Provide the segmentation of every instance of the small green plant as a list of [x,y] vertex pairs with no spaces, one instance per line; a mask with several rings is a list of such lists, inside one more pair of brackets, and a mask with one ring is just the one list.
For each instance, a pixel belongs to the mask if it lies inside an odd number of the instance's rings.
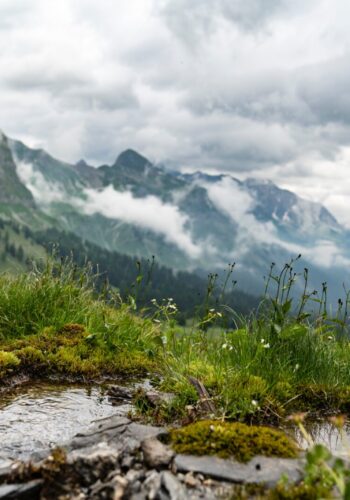
[[[305,414],[298,413],[291,416],[290,419],[296,423],[309,446],[306,456],[306,463],[304,467],[303,481],[298,485],[290,485],[287,478],[282,478],[278,485],[270,494],[270,498],[293,498],[289,495],[294,494],[294,498],[341,498],[345,500],[350,499],[350,470],[348,464],[342,459],[337,457],[333,457],[330,451],[323,444],[315,444],[303,424]],[[344,443],[347,442],[343,432],[345,421],[343,416],[339,415],[330,419],[340,432]]]

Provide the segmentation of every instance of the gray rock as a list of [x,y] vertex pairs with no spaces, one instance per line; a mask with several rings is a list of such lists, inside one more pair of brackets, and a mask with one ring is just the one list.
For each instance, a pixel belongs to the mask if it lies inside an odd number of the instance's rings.
[[184,478],[184,482],[186,485],[187,486],[191,488],[195,488],[201,485],[201,483],[195,476],[194,478],[193,472],[188,472]]
[[116,470],[119,464],[119,451],[115,448],[103,442],[93,447],[80,449],[71,452],[67,457],[66,461],[69,475],[73,477],[82,485],[87,486],[92,484],[99,480],[103,480],[106,479],[109,473]]
[[130,500],[148,500],[149,497],[148,497],[144,491],[142,491],[135,493],[131,493],[130,496]]
[[85,432],[77,434],[68,445],[69,449],[85,448],[99,443],[103,441],[107,443],[117,438],[123,433],[130,422],[127,418],[118,416],[112,416],[98,421]]
[[145,474],[143,470],[136,470],[130,469],[125,476],[129,483],[133,483],[139,480],[143,480],[145,476]]
[[116,500],[121,500],[126,497],[126,493],[128,486],[128,481],[122,476],[116,475],[109,481],[103,483],[99,481],[92,487],[87,498],[91,500],[111,499]]
[[153,406],[159,406],[163,404],[168,404],[172,402],[175,398],[175,394],[171,393],[161,392],[153,390],[146,392],[145,396],[148,402]]
[[248,476],[251,471],[247,465],[230,460],[226,460],[211,456],[203,456],[181,455],[182,454],[175,456],[174,465],[176,471],[185,472],[194,472],[198,473],[221,480],[226,480],[232,482],[239,483],[244,482],[244,478]]
[[165,434],[165,430],[159,427],[153,427],[149,425],[143,425],[135,423],[124,417],[112,416],[96,422],[87,432],[78,434],[74,438],[68,446],[70,450],[85,448],[90,448],[95,445],[102,442],[106,443],[124,453],[132,454],[141,447],[141,442],[150,437],[158,436]]
[[138,424],[136,423],[131,423],[128,427],[127,434],[131,437],[140,441],[141,442],[147,438],[156,437],[162,436],[167,434],[164,428]]
[[161,485],[161,478],[160,474],[155,471],[150,471],[150,472],[146,474],[146,479],[143,484],[143,489],[145,490],[148,500],[155,500],[160,489]]
[[125,453],[132,453],[141,446],[141,442],[147,438],[159,436],[165,434],[165,430],[162,428],[137,424],[124,417],[117,416],[113,416],[98,421],[85,433],[81,433],[76,435],[68,446],[71,450],[90,447],[102,442],[112,445]]
[[140,480],[137,480],[129,484],[129,493],[132,494],[140,493],[142,484]]
[[303,460],[274,458],[261,456],[256,456],[248,463],[251,473],[245,480],[246,483],[263,483],[267,486],[272,487],[278,482],[282,475],[287,475],[290,482],[295,483],[302,479],[304,462]]
[[256,457],[246,464],[239,463],[233,460],[226,460],[211,456],[206,456],[176,455],[174,462],[174,467],[176,471],[185,472],[196,472],[221,481],[227,481],[235,483],[244,483],[248,484],[253,483],[259,484],[263,483],[269,486],[274,485],[280,478],[282,474],[287,474],[290,481],[295,482],[301,479],[302,475],[302,460]]
[[174,452],[167,446],[160,442],[157,438],[152,437],[147,439],[146,439],[141,443],[141,447],[144,455],[144,460],[147,466],[151,468],[167,467],[171,461],[174,456]]
[[22,500],[35,500],[40,498],[40,492],[43,484],[43,480],[38,479],[22,484],[11,484],[0,486],[0,499],[3,500],[11,499]]
[[186,489],[177,478],[176,476],[169,471],[164,471],[161,475],[161,485],[160,498],[162,495],[166,498],[170,500],[184,500],[189,498]]
[[117,403],[131,401],[133,396],[133,390],[129,388],[121,386],[115,385],[110,385],[107,390],[107,393],[111,401]]
[[127,454],[122,457],[121,468],[127,470],[133,467],[135,463],[135,457]]

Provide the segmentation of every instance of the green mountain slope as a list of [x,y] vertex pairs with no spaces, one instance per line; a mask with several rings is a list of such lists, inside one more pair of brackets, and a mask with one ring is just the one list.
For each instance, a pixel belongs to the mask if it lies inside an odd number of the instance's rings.
[[21,182],[17,174],[15,164],[9,147],[7,138],[0,132],[0,204],[11,203],[33,208],[35,206],[34,199],[31,193]]
[[147,158],[132,150],[127,150],[120,154],[114,164],[93,168],[82,160],[74,165],[56,159],[42,150],[29,148],[23,143],[3,137],[0,161],[2,188],[0,200],[0,217],[14,221],[35,231],[52,228],[71,233],[109,252],[117,252],[140,258],[155,255],[160,264],[181,271],[197,270],[202,275],[224,268],[228,262],[236,261],[238,277],[246,292],[258,294],[263,290],[262,280],[272,260],[280,266],[301,252],[304,260],[300,268],[309,267],[313,279],[308,285],[319,290],[324,280],[332,286],[330,293],[335,301],[342,292],[341,285],[343,281],[350,287],[350,274],[347,270],[350,263],[350,232],[339,224],[326,208],[319,204],[308,201],[265,180],[249,179],[241,181],[229,175],[182,174],[151,163]]
[[[70,233],[61,232],[55,229],[48,229],[38,232],[33,232],[26,227],[21,227],[12,222],[5,222],[0,219],[0,272],[18,273],[30,267],[32,262],[43,263],[55,248],[56,257],[73,257],[75,262],[80,266],[84,266],[87,260],[93,264],[95,270],[99,272],[101,287],[107,277],[111,285],[119,289],[125,299],[130,294],[135,296],[139,306],[145,306],[150,307],[152,299],[156,299],[160,304],[166,297],[171,297],[179,307],[179,320],[185,321],[201,310],[204,306],[207,289],[207,281],[192,273],[183,272],[175,273],[172,269],[160,266],[156,262],[141,258],[137,263],[136,259],[116,252],[110,252],[88,242],[84,242],[78,237]],[[256,298],[242,292],[228,290],[223,301],[235,309],[238,313],[247,314],[259,304]],[[215,306],[215,298],[220,292],[220,285],[211,303]]]

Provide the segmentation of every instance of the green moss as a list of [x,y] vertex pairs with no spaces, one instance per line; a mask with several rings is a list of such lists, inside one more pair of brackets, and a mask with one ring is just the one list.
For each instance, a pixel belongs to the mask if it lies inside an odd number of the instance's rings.
[[2,351],[0,351],[0,378],[11,372],[14,369],[20,364],[20,361],[16,355],[10,352]]
[[278,381],[272,389],[272,392],[275,397],[280,401],[284,401],[289,399],[293,397],[294,393],[294,391],[292,385],[287,381]]
[[170,434],[173,447],[177,453],[185,453],[198,455],[213,454],[217,455],[223,458],[232,457],[243,462],[250,460],[255,455],[275,456],[289,458],[297,457],[298,451],[297,445],[281,431],[261,426],[250,426],[240,423],[232,423],[212,421],[201,421],[182,428],[172,430]]
[[[69,323],[58,329],[47,327],[37,334],[29,335],[21,339],[3,341],[1,346],[4,350],[3,358],[7,360],[8,368],[16,368],[17,372],[24,371],[28,374],[45,376],[56,373],[60,374],[67,373],[71,375],[93,377],[103,375],[142,375],[155,368],[154,362],[147,351],[142,351],[141,346],[137,346],[137,338],[133,346],[118,341],[119,339],[110,332],[105,336],[99,333],[90,333],[85,326],[77,323]],[[114,311],[115,318],[129,329],[133,328],[133,335],[143,337],[143,328],[151,330],[153,326],[147,324],[138,318],[131,315],[126,311]],[[0,378],[6,374],[8,370],[1,369],[1,359],[0,361]],[[13,362],[14,358],[17,362]]]
[[293,403],[295,407],[291,406],[288,411],[296,410],[321,412],[322,410],[335,412],[340,411],[346,413],[350,412],[350,386],[332,386],[324,384],[304,384],[296,387],[296,391],[299,396]]
[[47,364],[47,359],[42,351],[34,347],[30,346],[27,346],[15,351],[16,357],[19,359],[21,368],[28,367],[34,367],[38,369],[42,367]]

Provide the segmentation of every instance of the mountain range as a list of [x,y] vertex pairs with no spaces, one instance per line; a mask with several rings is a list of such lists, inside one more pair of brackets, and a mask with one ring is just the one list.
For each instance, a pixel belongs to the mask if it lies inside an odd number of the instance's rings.
[[58,160],[42,149],[33,149],[0,133],[0,218],[10,220],[35,232],[52,228],[70,233],[105,250],[114,251],[127,255],[147,258],[153,255],[159,263],[177,270],[193,271],[202,275],[224,269],[228,263],[237,262],[236,273],[241,288],[246,292],[260,294],[263,286],[263,276],[268,272],[270,261],[282,265],[300,253],[303,257],[302,267],[310,268],[312,279],[309,285],[318,289],[323,281],[328,282],[334,298],[340,294],[343,282],[350,284],[350,252],[349,248],[350,234],[323,205],[300,198],[294,193],[280,188],[270,181],[249,178],[243,181],[229,175],[210,175],[200,172],[185,174],[153,163],[131,148],[121,153],[113,164],[94,167],[81,160],[74,165]]

